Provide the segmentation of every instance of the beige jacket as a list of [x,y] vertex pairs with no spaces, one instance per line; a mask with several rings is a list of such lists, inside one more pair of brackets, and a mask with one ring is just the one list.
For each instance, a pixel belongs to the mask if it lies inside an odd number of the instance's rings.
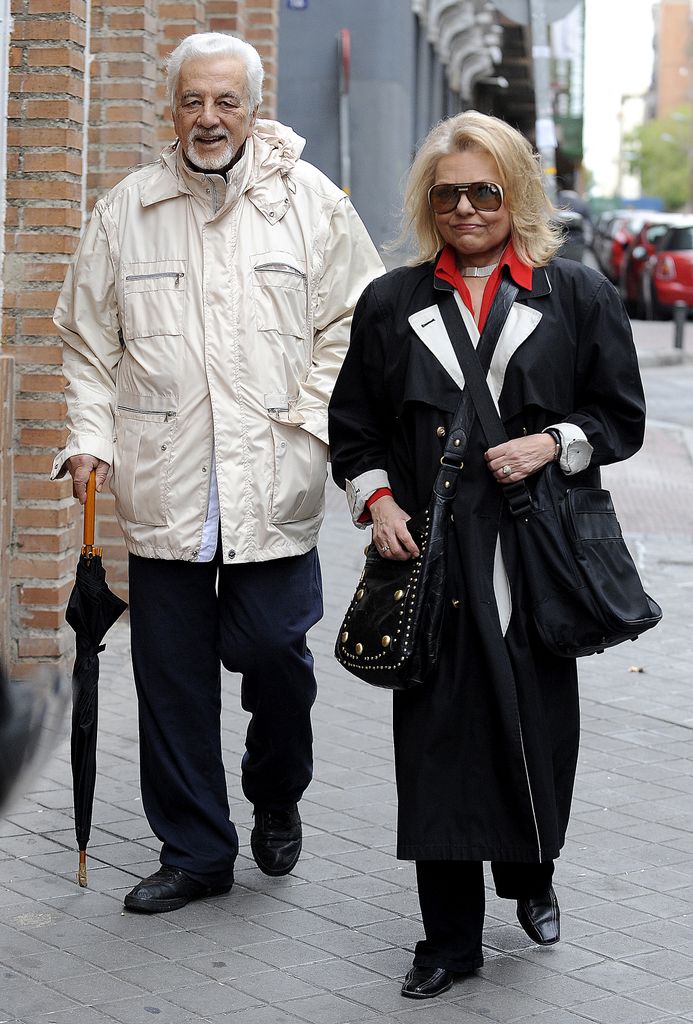
[[315,168],[298,159],[305,141],[277,122],[259,121],[244,155],[228,177],[190,172],[174,144],[155,163],[131,174],[99,201],[63,287],[54,318],[63,340],[69,440],[55,460],[51,477],[60,477],[71,454],[91,454],[112,465],[116,512],[130,551],[145,557],[197,560],[214,469],[218,485],[224,561],[249,562],[301,554],[315,546],[323,514],[327,453],[327,404],[348,343],[352,310],[365,285],[384,268],[348,197]]

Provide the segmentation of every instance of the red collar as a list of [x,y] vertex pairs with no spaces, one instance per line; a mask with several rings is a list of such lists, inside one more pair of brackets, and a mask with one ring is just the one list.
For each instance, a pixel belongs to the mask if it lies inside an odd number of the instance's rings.
[[[510,240],[497,266],[489,277],[485,286],[478,321],[478,329],[482,330],[499,285],[503,268],[507,266],[510,276],[519,287],[530,290],[532,286],[532,267],[522,262],[518,257]],[[436,277],[452,285],[458,292],[470,312],[474,314],[472,301],[465,279],[459,272],[457,267],[455,250],[447,243],[440,256],[434,272]]]
[[[489,283],[499,277],[503,267],[507,266],[511,277],[519,287],[530,291],[532,284],[532,267],[520,260],[515,251],[511,240],[505,249],[497,267],[490,276]],[[451,245],[446,244],[440,256],[435,269],[435,275],[453,286],[464,296],[460,283],[467,290],[464,280],[457,267],[455,251]]]

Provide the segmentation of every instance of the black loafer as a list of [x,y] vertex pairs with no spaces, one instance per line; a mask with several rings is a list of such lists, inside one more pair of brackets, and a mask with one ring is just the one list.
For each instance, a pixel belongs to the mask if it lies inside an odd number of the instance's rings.
[[163,913],[178,909],[192,901],[211,896],[226,894],[230,891],[232,883],[221,887],[210,887],[191,878],[179,869],[163,866],[157,872],[138,883],[124,898],[125,909],[146,913]]
[[401,995],[407,998],[424,999],[435,997],[451,988],[456,976],[445,968],[430,966],[418,967],[414,966],[409,970],[401,989]]
[[517,907],[517,919],[526,933],[535,943],[542,945],[549,945],[558,942],[560,938],[560,911],[558,902],[552,886],[546,895],[540,898],[518,900]]
[[283,810],[264,809],[256,806],[254,810],[255,823],[251,833],[251,850],[257,865],[267,875],[277,877],[289,873],[298,861],[302,847],[302,827],[297,805],[293,804],[290,808]]

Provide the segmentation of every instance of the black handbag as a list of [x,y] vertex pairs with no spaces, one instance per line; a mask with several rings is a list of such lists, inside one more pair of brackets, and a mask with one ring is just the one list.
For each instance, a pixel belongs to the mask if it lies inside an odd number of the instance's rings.
[[[341,624],[334,648],[335,658],[352,674],[378,687],[404,690],[423,683],[437,663],[444,606],[449,508],[456,492],[457,482],[475,412],[468,391],[465,387],[448,432],[429,507],[409,520],[407,526],[421,552],[417,558],[404,561],[382,558],[374,542],[367,547],[365,563],[358,585]],[[505,282],[501,282],[479,342],[478,364],[488,367],[497,341],[514,299]]]
[[[660,606],[645,592],[636,567],[626,545],[608,490],[581,484],[580,476],[566,477],[555,463],[548,463],[538,475],[532,493],[524,482],[501,487],[516,525],[520,556],[530,597],[533,618],[542,641],[553,654],[570,658],[594,654],[638,636],[658,623],[663,615]],[[485,375],[458,311],[448,302],[443,310],[443,318],[455,348],[474,405],[490,448],[509,440],[486,383]]]

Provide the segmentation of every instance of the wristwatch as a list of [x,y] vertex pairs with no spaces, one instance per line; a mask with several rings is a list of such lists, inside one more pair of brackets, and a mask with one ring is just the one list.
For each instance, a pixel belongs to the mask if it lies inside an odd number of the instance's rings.
[[544,432],[552,436],[556,444],[556,448],[553,461],[557,461],[560,459],[562,452],[562,442],[560,433],[557,429],[549,428],[544,431]]

